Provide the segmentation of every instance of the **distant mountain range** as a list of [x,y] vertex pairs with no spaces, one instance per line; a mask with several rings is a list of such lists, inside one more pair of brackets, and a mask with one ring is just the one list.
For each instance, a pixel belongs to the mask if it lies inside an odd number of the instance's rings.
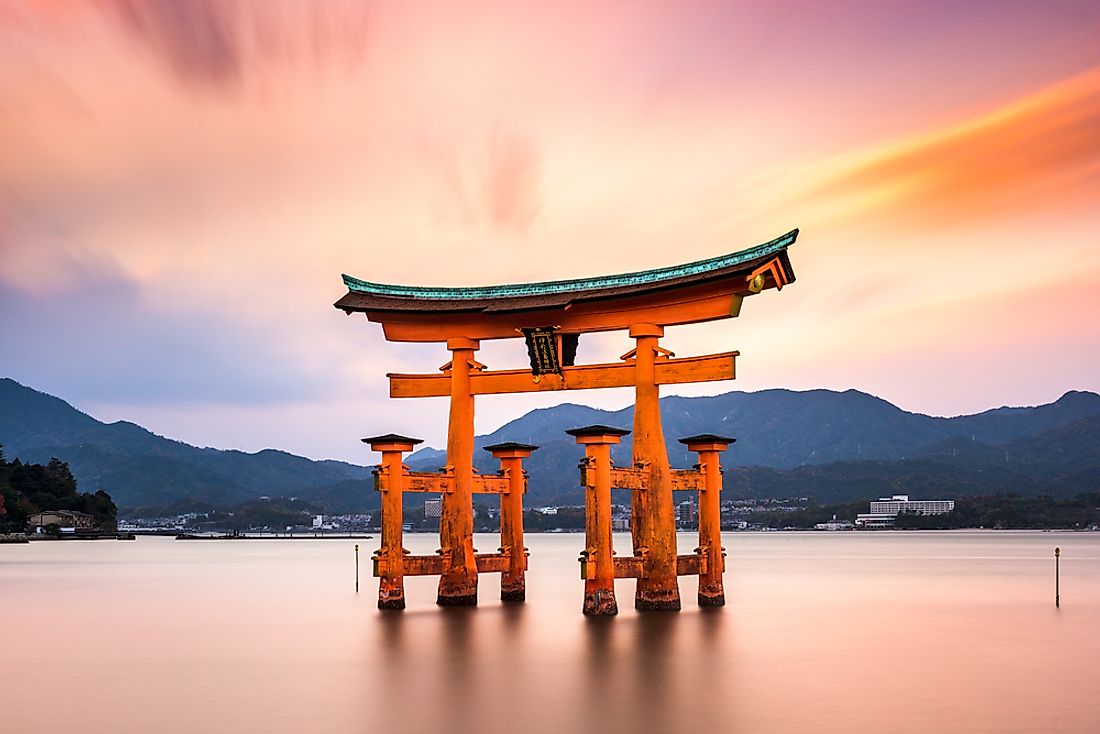
[[[1100,488],[1100,394],[1072,391],[1051,404],[1025,408],[1000,408],[969,416],[941,418],[906,412],[881,399],[859,392],[767,390],[753,393],[733,392],[711,397],[666,397],[660,403],[672,465],[690,467],[694,458],[674,439],[706,431],[738,437],[724,461],[728,496],[786,497],[811,496],[822,502],[842,502],[898,492],[924,497],[1003,493],[1067,495]],[[368,467],[334,461],[314,461],[272,449],[253,453],[201,448],[164,438],[126,421],[105,425],[61,400],[7,379],[0,379],[0,440],[9,458],[40,462],[55,456],[70,463],[83,492],[105,488],[124,512],[144,508],[221,508],[260,496],[297,496],[336,512],[377,507]],[[530,479],[527,505],[583,502],[575,468],[582,453],[564,429],[595,423],[631,428],[632,407],[615,412],[569,404],[529,412],[475,442],[478,448],[507,439],[541,446],[527,463]],[[445,463],[444,452],[428,448],[411,455],[407,463],[417,470],[435,470]],[[481,471],[495,471],[495,461],[479,449],[476,463]],[[629,436],[614,454],[618,464],[630,464]]]

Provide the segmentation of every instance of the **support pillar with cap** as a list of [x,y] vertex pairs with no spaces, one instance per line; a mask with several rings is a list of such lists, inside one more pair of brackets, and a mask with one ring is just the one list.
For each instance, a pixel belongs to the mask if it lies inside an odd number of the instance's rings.
[[443,495],[440,526],[441,546],[440,552],[444,559],[444,572],[440,578],[436,604],[448,606],[476,606],[478,573],[473,542],[473,507],[474,398],[471,391],[470,378],[471,370],[479,367],[473,360],[474,353],[479,347],[479,340],[461,337],[448,339],[447,348],[453,353],[449,367],[451,395],[448,429],[447,450],[448,471],[453,472],[453,491]]
[[525,572],[527,565],[527,551],[524,540],[523,523],[523,499],[527,486],[526,474],[523,468],[523,460],[530,457],[537,446],[513,442],[507,442],[483,447],[500,461],[501,472],[508,480],[508,492],[501,495],[500,535],[501,539],[500,552],[508,557],[508,567],[501,575],[501,600],[507,602],[525,602]]
[[632,533],[635,555],[643,558],[645,573],[637,582],[635,607],[640,610],[661,610],[678,611],[681,607],[677,577],[677,562],[675,510],[672,492],[671,473],[662,429],[659,402],[659,388],[656,381],[656,364],[659,359],[666,359],[670,353],[660,348],[657,340],[665,335],[663,327],[652,324],[635,324],[630,327],[629,335],[637,341],[634,352],[636,392],[633,433],[633,458],[635,466],[647,471],[650,477],[648,491],[634,493],[632,499]]
[[723,606],[725,602],[723,577],[724,567],[724,550],[721,545],[720,494],[722,487],[722,471],[718,457],[737,439],[711,434],[703,434],[679,439],[691,451],[697,453],[700,472],[704,473],[704,487],[699,493],[699,550],[705,570],[699,577],[698,602],[700,606]]
[[404,477],[402,454],[413,450],[422,440],[392,434],[361,439],[373,450],[382,454],[382,461],[377,471],[387,475],[385,483],[379,482],[381,497],[381,548],[374,553],[375,573],[379,578],[378,608],[384,610],[399,610],[405,608],[404,579],[404,555],[402,526],[403,522],[402,497]]
[[615,615],[618,611],[614,586],[615,574],[612,541],[611,504],[611,446],[620,442],[622,436],[629,434],[627,430],[597,425],[565,431],[585,447],[586,456],[582,464],[585,474],[586,519],[585,530],[586,547],[581,559],[585,590],[582,610],[585,615]]

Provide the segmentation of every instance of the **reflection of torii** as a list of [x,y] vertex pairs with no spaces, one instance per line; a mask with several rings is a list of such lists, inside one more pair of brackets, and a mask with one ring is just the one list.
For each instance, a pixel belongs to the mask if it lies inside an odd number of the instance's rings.
[[[633,472],[640,473],[632,504],[633,557],[615,565],[638,579],[636,605],[640,609],[680,609],[677,573],[700,573],[706,567],[707,585],[700,587],[700,603],[722,604],[722,559],[717,516],[703,519],[703,511],[717,513],[717,485],[708,500],[700,503],[700,530],[705,524],[714,537],[702,538],[695,556],[676,556],[673,473],[669,466],[658,406],[659,385],[734,379],[736,352],[680,359],[658,345],[666,327],[736,317],[744,298],[794,281],[787,250],[799,233],[795,230],[768,243],[720,257],[667,268],[595,278],[514,285],[461,288],[439,288],[378,284],[343,276],[349,292],[334,305],[348,313],[360,312],[381,325],[387,340],[402,342],[444,342],[453,355],[440,374],[389,374],[391,397],[450,396],[446,470],[435,480],[419,479],[420,485],[443,494],[439,555],[423,562],[384,542],[375,574],[404,567],[404,573],[440,573],[438,604],[476,604],[478,570],[504,570],[498,562],[476,556],[473,547],[472,494],[489,485],[473,471],[474,395],[632,386],[636,389],[633,434]],[[618,364],[572,365],[577,340],[582,333],[627,329],[636,346]],[[473,359],[481,340],[522,337],[527,341],[531,370],[489,370]],[[402,492],[400,452],[396,463],[382,470],[381,483]],[[704,435],[698,445],[712,447],[732,439]],[[390,452],[405,445],[388,435]],[[689,487],[705,491],[706,482],[701,478]],[[387,565],[391,556],[407,562]]]

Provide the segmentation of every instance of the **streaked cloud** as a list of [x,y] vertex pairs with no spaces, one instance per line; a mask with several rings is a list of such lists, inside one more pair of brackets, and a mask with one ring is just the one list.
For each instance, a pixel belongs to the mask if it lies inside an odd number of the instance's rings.
[[250,77],[266,78],[293,65],[354,64],[362,60],[367,41],[369,4],[352,0],[344,2],[305,2],[291,0],[108,0],[113,16],[132,37],[140,42],[172,71],[181,82],[234,88]]
[[801,204],[831,210],[834,217],[886,216],[892,221],[907,220],[910,224],[940,226],[948,222],[995,216],[1020,208],[1044,208],[1050,205],[1079,204],[1086,199],[1100,202],[1100,66],[1087,72],[972,119],[948,127],[848,155],[819,166],[817,181],[801,200]]

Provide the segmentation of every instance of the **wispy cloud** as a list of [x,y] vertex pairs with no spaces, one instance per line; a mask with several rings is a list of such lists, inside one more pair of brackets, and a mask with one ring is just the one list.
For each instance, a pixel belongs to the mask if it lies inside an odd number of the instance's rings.
[[431,182],[425,189],[427,205],[435,217],[445,223],[469,227],[480,227],[504,234],[522,233],[528,230],[537,218],[542,205],[542,153],[532,139],[518,133],[501,130],[499,125],[480,142],[461,142],[453,140],[443,143],[420,141],[419,152]]
[[1022,206],[1033,210],[1064,199],[1085,196],[1100,199],[1100,67],[1004,106],[988,114],[943,129],[844,156],[818,167],[816,181],[802,198],[802,204],[823,209],[834,217],[883,214],[891,219],[935,224],[996,214]]
[[111,15],[133,38],[137,39],[166,64],[180,81],[191,84],[236,87],[249,76],[264,76],[275,67],[298,64],[355,63],[362,59],[366,44],[368,24],[368,4],[351,0],[347,2],[289,2],[275,0],[109,0]]

